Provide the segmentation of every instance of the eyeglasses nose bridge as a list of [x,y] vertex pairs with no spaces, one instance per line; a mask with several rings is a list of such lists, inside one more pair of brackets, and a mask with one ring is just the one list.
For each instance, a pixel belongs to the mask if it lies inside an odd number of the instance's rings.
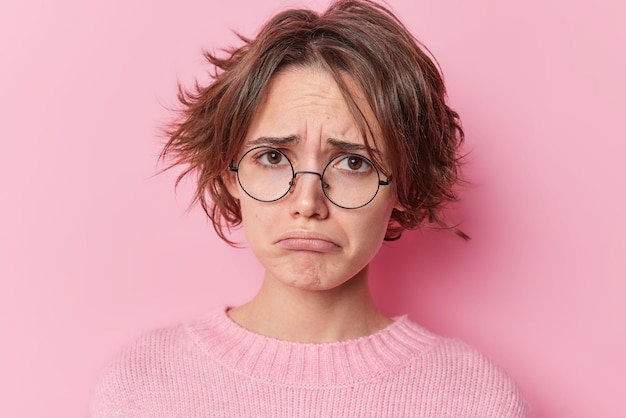
[[311,174],[315,175],[319,177],[321,183],[322,189],[328,188],[328,184],[324,183],[323,179],[323,175],[321,173],[310,171],[296,171],[298,172],[294,172],[293,177],[289,184],[290,186],[289,193],[293,193],[295,185],[296,185],[297,175],[300,174]]

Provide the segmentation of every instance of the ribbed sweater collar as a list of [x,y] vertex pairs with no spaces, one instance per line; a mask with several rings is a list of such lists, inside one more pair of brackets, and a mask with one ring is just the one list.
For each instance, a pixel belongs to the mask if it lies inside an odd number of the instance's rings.
[[212,313],[204,319],[186,324],[186,330],[191,337],[209,357],[226,368],[251,378],[271,384],[304,387],[332,387],[348,385],[377,378],[404,366],[413,358],[421,354],[435,343],[437,337],[409,320],[406,316],[395,318],[393,323],[374,334],[356,339],[339,342],[315,344],[297,343],[276,339],[257,334],[240,327],[229,318],[224,309]]

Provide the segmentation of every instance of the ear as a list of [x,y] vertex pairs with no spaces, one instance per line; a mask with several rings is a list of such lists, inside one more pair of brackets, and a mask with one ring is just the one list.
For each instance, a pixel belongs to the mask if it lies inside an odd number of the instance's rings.
[[400,203],[398,198],[397,193],[394,192],[394,200],[395,202],[393,208],[394,209],[400,212],[405,212],[407,209]]
[[230,170],[227,170],[224,174],[224,183],[230,195],[234,198],[240,200],[240,188],[237,179],[237,173]]

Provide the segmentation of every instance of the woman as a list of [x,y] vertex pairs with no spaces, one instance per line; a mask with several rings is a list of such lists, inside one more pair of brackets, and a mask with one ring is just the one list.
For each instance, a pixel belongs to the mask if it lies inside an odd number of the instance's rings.
[[197,175],[196,197],[210,217],[219,236],[230,243],[224,229],[243,224],[248,244],[266,270],[259,293],[245,305],[215,312],[199,320],[148,334],[131,347],[105,372],[97,387],[92,410],[94,416],[193,416],[248,417],[252,416],[427,417],[439,416],[526,417],[525,407],[513,383],[486,359],[462,343],[436,336],[404,317],[389,319],[375,307],[368,288],[368,265],[385,239],[398,239],[403,231],[431,221],[447,228],[441,213],[444,204],[456,198],[453,189],[458,181],[458,151],[463,135],[457,114],[446,105],[444,85],[437,68],[406,29],[387,9],[367,1],[338,1],[321,15],[305,10],[286,11],[273,18],[256,37],[223,58],[206,54],[216,69],[213,82],[192,92],[181,92],[182,116],[171,127],[163,156],[186,168],[182,176]]

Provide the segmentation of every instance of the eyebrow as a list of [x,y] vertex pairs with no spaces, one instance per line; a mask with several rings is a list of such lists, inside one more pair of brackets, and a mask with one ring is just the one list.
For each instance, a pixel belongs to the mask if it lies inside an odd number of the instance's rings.
[[[264,136],[249,141],[245,144],[250,147],[261,146],[267,146],[278,147],[296,144],[300,143],[302,139],[299,135],[290,135],[283,137],[268,137]],[[345,141],[333,138],[328,138],[326,142],[330,147],[337,149],[343,152],[360,152],[367,151],[367,147],[363,144],[354,142]],[[372,154],[380,155],[380,152],[374,148],[369,148]]]
[[301,142],[301,137],[297,135],[291,135],[284,137],[260,137],[256,139],[247,142],[247,146],[260,146],[264,145],[271,146],[283,146],[296,144]]
[[[368,151],[367,147],[364,144],[345,141],[340,140],[332,138],[327,139],[327,144],[334,148],[341,150],[339,151],[347,152]],[[373,154],[380,154],[378,150],[374,148],[370,148],[369,151]]]

